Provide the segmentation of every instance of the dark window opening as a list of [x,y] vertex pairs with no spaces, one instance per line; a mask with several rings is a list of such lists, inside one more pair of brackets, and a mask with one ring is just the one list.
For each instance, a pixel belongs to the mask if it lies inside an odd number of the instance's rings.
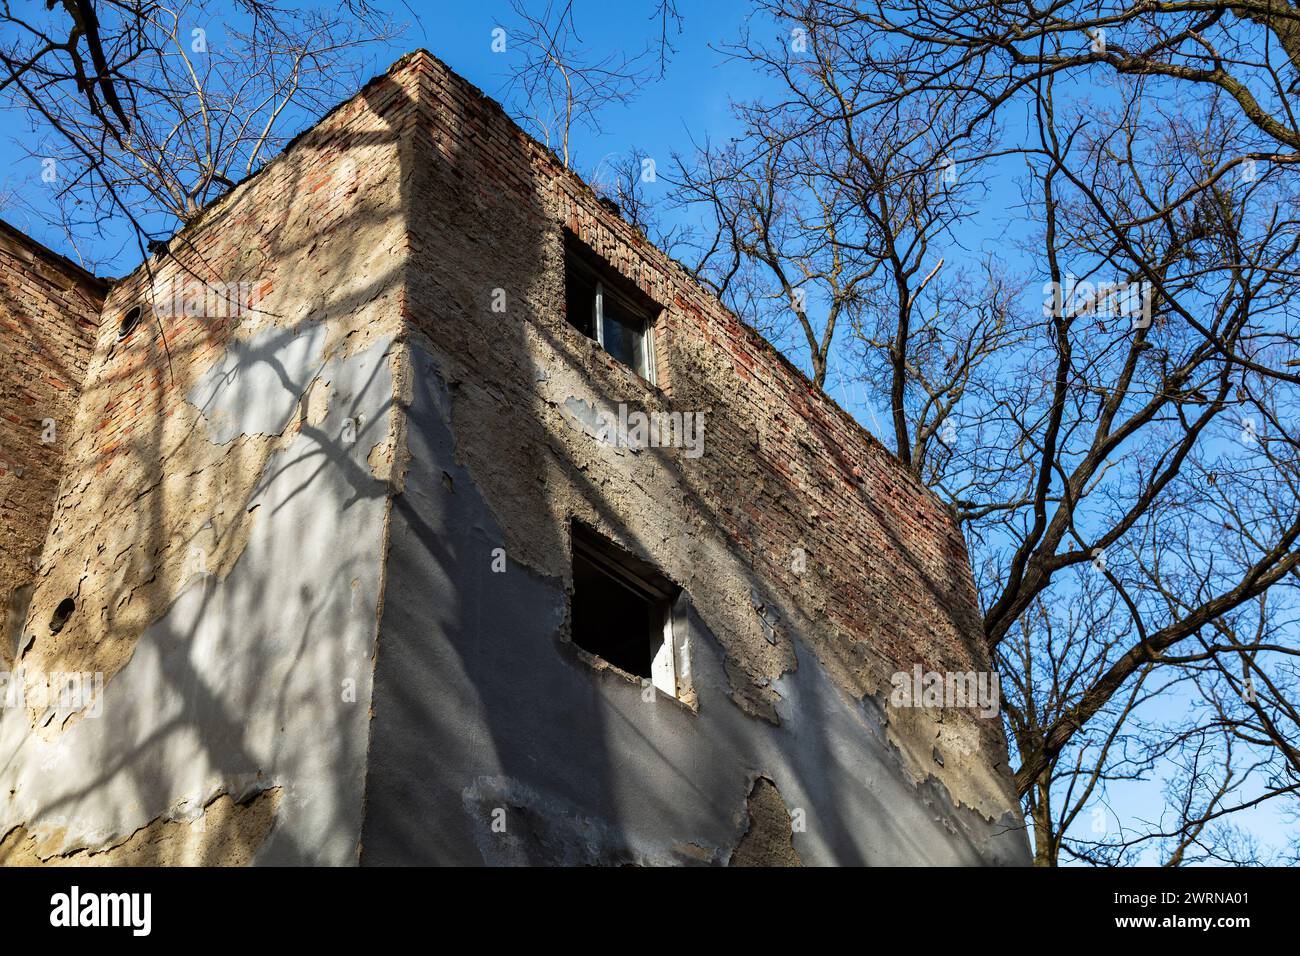
[[653,384],[655,380],[652,318],[657,309],[639,290],[608,268],[589,250],[581,248],[575,239],[570,238],[566,252],[566,316],[570,324],[589,337],[594,339],[610,354]]
[[119,339],[125,339],[136,329],[140,322],[142,314],[142,309],[138,304],[126,312],[121,321],[119,326],[118,335]]
[[671,609],[676,588],[644,562],[622,552],[579,525],[573,525],[573,595],[571,609],[572,643],[630,674],[652,680],[657,688],[676,695],[674,655],[671,626]]
[[571,268],[566,276],[566,313],[568,321],[577,329],[590,338],[596,338],[595,315],[596,283],[585,271]]
[[621,669],[638,676],[650,678],[653,657],[663,639],[661,627],[657,639],[653,633],[656,608],[652,600],[629,587],[603,568],[580,555],[574,555],[573,639],[576,644]]

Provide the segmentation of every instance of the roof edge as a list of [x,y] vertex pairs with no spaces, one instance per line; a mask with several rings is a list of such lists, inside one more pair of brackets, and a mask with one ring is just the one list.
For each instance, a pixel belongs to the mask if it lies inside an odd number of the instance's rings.
[[101,295],[105,295],[114,282],[113,278],[101,277],[40,242],[4,219],[0,219],[0,235],[11,240],[24,247],[48,264],[53,266],[74,279],[88,284]]

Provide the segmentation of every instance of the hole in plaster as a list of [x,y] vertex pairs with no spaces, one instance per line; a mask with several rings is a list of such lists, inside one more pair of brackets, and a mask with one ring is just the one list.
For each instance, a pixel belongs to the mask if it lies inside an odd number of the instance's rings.
[[134,330],[138,327],[142,316],[142,306],[136,305],[126,312],[120,322],[118,332],[119,341],[125,339],[131,335]]
[[69,597],[62,600],[56,608],[50,622],[50,630],[51,634],[56,634],[61,631],[72,614],[75,610],[76,605],[72,598]]

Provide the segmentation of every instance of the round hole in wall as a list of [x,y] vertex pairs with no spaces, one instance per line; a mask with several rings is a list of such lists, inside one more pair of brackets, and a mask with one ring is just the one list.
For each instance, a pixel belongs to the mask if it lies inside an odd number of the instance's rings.
[[75,603],[73,599],[69,597],[62,600],[56,608],[50,622],[50,630],[52,634],[56,634],[61,631],[72,614],[75,610]]
[[136,329],[140,322],[142,315],[142,310],[141,306],[137,305],[128,310],[123,317],[119,325],[118,335],[119,339],[125,339]]

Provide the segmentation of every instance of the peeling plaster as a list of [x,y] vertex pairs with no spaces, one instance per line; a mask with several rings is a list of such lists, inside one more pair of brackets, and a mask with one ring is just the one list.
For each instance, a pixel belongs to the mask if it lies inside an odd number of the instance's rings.
[[794,827],[792,818],[776,786],[765,777],[757,777],[748,797],[746,808],[748,828],[729,858],[727,865],[737,867],[768,866],[803,866],[793,843]]
[[[62,818],[65,826],[42,842],[42,853],[110,848],[159,817],[183,815],[223,792],[237,800],[274,786],[285,790],[273,829],[256,854],[257,862],[346,864],[356,861],[388,486],[373,477],[364,457],[372,438],[390,433],[393,393],[387,342],[378,342],[367,351],[327,362],[321,372],[331,382],[330,407],[318,427],[304,427],[268,459],[244,508],[259,516],[236,563],[223,578],[211,574],[192,578],[166,613],[141,633],[129,661],[106,687],[101,718],[83,718],[52,741],[31,733],[21,710],[0,710],[0,825],[0,831]],[[363,439],[346,448],[337,440],[348,417],[364,416]],[[344,700],[345,680],[352,682],[350,700]]]
[[[415,388],[407,423],[410,463],[404,491],[394,502],[385,604],[380,630],[362,863],[637,863],[722,861],[749,824],[743,809],[756,775],[771,779],[789,808],[804,812],[808,829],[792,836],[798,856],[805,864],[957,864],[1022,862],[1024,846],[1015,816],[995,820],[955,803],[932,777],[914,783],[875,703],[848,697],[832,680],[792,625],[785,630],[794,660],[772,684],[778,726],[754,719],[733,703],[721,643],[700,615],[705,599],[689,586],[684,619],[698,714],[606,671],[583,666],[566,644],[567,597],[564,580],[513,562],[504,575],[491,572],[491,552],[510,537],[495,515],[518,519],[520,503],[492,501],[458,457],[458,400],[429,355],[412,348]],[[754,616],[748,587],[736,598]],[[506,828],[492,829],[494,810]]]
[[239,802],[224,793],[208,803],[194,819],[157,818],[134,832],[124,840],[97,850],[76,849],[57,853],[48,848],[57,844],[66,828],[61,826],[52,832],[16,827],[0,840],[0,866],[61,866],[84,867],[119,866],[244,866],[250,863],[271,831],[281,799],[281,789],[261,790]]

